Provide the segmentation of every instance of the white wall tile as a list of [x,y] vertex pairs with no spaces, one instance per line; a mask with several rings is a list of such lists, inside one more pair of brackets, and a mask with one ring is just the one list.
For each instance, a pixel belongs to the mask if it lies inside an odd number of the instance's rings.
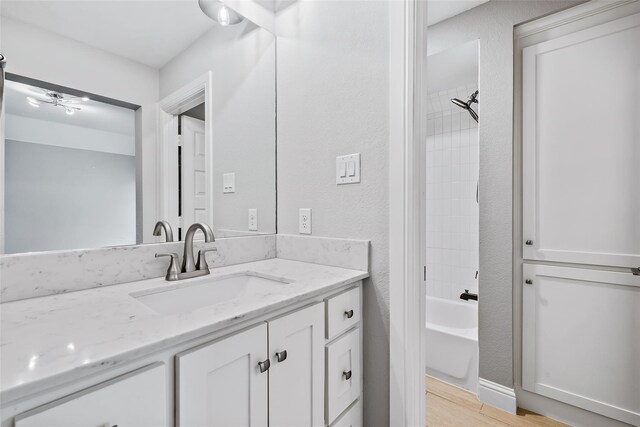
[[473,84],[430,94],[429,99],[432,107],[427,118],[427,184],[426,191],[427,207],[426,229],[427,237],[427,295],[457,300],[465,288],[477,294],[478,288],[475,273],[478,268],[478,208],[476,200],[476,188],[478,176],[478,128],[467,112],[459,109],[450,103],[450,98],[455,97],[465,100],[475,90]]

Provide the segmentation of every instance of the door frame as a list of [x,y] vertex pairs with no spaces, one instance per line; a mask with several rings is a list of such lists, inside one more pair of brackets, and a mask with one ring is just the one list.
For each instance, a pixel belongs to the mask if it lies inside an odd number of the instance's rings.
[[425,173],[426,157],[424,140],[426,136],[426,70],[427,0],[406,0],[402,2],[389,1],[390,62],[389,75],[390,120],[389,151],[389,237],[390,357],[389,375],[390,411],[390,426],[424,425],[425,415],[425,347],[425,285],[423,272],[426,256],[425,200],[423,196],[426,185]]
[[[158,146],[157,157],[156,182],[158,193],[156,210],[158,219],[168,220],[174,230],[181,226],[178,221],[178,163],[177,154],[178,116],[184,112],[204,102],[205,106],[205,132],[206,156],[208,160],[206,176],[207,187],[213,191],[213,165],[211,152],[213,145],[213,121],[211,117],[212,113],[213,89],[212,91],[213,78],[212,71],[208,71],[197,78],[164,98],[159,102],[158,121]],[[208,208],[209,213],[208,224],[213,227],[213,194],[210,195]]]

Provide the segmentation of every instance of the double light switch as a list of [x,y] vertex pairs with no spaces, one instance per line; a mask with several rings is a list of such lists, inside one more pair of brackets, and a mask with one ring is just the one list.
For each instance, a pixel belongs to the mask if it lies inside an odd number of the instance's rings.
[[339,184],[360,183],[360,154],[358,153],[336,157],[336,183]]

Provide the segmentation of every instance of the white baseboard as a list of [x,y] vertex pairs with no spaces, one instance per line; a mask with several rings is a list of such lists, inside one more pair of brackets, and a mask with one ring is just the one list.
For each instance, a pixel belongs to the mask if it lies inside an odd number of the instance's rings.
[[478,397],[480,401],[489,405],[510,413],[515,414],[517,409],[515,390],[513,388],[509,388],[497,383],[492,382],[482,378],[479,379],[478,393]]

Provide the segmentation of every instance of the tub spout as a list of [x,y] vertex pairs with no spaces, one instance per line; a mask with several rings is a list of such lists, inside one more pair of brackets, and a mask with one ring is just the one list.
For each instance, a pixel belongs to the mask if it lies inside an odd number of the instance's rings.
[[469,293],[469,290],[467,289],[466,288],[465,292],[460,295],[460,299],[467,301],[472,300],[478,301],[478,294]]

